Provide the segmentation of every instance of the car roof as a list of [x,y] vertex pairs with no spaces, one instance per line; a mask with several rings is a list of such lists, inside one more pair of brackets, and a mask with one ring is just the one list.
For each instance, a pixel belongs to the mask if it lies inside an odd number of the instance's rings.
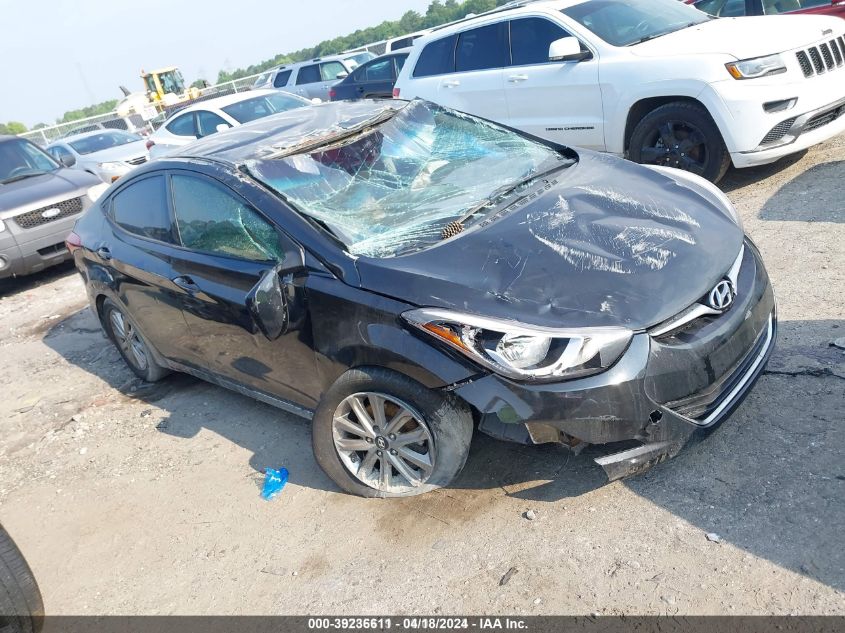
[[115,129],[104,127],[95,130],[64,136],[57,140],[50,143],[47,147],[51,147],[60,143],[66,143],[93,136],[100,135],[107,132],[115,132],[129,134],[135,134],[126,130],[119,129]]
[[356,53],[349,53],[328,55],[306,60],[279,65],[267,71],[261,72],[276,72],[282,70],[291,70],[301,66],[324,62],[335,61],[345,61],[352,56],[366,51],[360,51]]
[[418,40],[427,43],[452,32],[462,30],[476,21],[483,22],[485,18],[507,12],[530,7],[557,11],[589,1],[590,0],[515,0],[481,13],[468,16],[458,20],[435,27],[428,33]]
[[324,133],[340,131],[358,126],[389,110],[398,110],[408,105],[406,100],[361,100],[329,102],[279,113],[201,139],[182,148],[173,158],[203,157],[236,165],[241,164],[248,160],[266,157],[284,150],[312,137],[316,140]]
[[[175,116],[194,111],[204,109],[217,109],[255,97],[258,97],[269,94],[276,94],[280,91],[273,89],[255,89],[231,94],[200,101],[187,106],[176,111],[168,117],[168,121]],[[299,95],[291,95],[296,97]]]

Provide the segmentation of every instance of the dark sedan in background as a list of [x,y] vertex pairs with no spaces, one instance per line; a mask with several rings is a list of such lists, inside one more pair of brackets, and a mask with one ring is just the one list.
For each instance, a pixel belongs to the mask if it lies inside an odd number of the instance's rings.
[[176,156],[146,164],[119,182],[79,220],[68,240],[96,315],[134,373],[148,381],[161,379],[170,369],[187,372],[312,419],[312,448],[321,467],[343,490],[365,496],[415,495],[450,483],[466,461],[475,421],[489,435],[527,444],[559,442],[577,451],[587,444],[627,443],[623,450],[598,459],[611,479],[631,474],[675,454],[691,437],[713,430],[744,399],[773,350],[776,323],[774,297],[762,260],[723,193],[697,176],[552,144],[428,102],[391,100],[329,103],[275,115],[196,142]]
[[381,56],[363,64],[330,89],[329,96],[331,101],[364,99],[365,98],[391,98],[396,79],[409,53],[404,51]]

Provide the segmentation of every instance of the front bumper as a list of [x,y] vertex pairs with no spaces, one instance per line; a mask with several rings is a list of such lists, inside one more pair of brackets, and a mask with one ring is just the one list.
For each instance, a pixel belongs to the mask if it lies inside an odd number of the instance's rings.
[[[71,256],[64,243],[79,216],[75,215],[36,228],[24,230],[15,227],[0,234],[0,279],[3,279],[35,273],[68,260]],[[7,227],[12,226],[11,221],[7,220]]]
[[722,423],[741,402],[762,372],[774,346],[777,326],[773,290],[757,251],[749,241],[737,284],[737,296],[730,310],[717,316],[698,319],[686,328],[657,337],[645,331],[635,335],[627,352],[609,371],[584,379],[551,384],[520,384],[492,374],[453,388],[454,393],[481,413],[480,430],[501,439],[525,443],[561,442],[575,449],[585,445],[636,441],[641,446],[597,460],[611,479],[632,474],[676,454],[692,437],[705,435]]

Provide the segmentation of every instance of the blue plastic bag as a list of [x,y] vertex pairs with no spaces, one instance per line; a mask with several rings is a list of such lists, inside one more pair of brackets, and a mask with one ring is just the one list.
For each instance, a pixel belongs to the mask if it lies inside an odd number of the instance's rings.
[[284,487],[287,482],[289,474],[287,468],[281,468],[277,471],[268,467],[265,471],[265,479],[263,488],[261,494],[262,498],[268,501],[273,499]]

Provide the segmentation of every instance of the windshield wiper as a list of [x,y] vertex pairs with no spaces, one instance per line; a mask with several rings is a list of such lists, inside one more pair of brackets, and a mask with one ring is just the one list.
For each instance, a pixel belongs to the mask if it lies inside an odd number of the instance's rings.
[[35,171],[21,174],[2,180],[0,180],[0,184],[10,184],[10,183],[45,174],[49,172],[43,171]]
[[672,28],[668,30],[654,34],[650,34],[627,44],[624,46],[632,46],[646,42],[690,27],[700,24],[700,22],[692,22],[682,25],[677,28]]
[[495,201],[505,196],[515,190],[531,182],[550,175],[557,171],[574,163],[573,159],[561,159],[561,163],[550,169],[537,173],[531,173],[514,183],[510,183],[496,190],[489,196],[471,208],[462,216],[458,219],[448,223],[443,229],[441,233],[441,239],[447,239],[463,231],[465,222],[480,211],[491,205]]

